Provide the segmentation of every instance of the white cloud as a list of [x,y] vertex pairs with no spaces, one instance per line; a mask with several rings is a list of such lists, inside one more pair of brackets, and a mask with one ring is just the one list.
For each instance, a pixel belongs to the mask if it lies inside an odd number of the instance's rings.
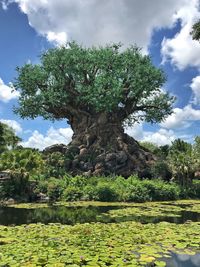
[[135,123],[134,125],[130,127],[126,127],[125,129],[125,133],[126,133],[132,137],[137,140],[141,140],[143,137],[143,127],[142,123]]
[[200,76],[196,76],[196,77],[192,79],[192,84],[191,82],[190,86],[193,92],[194,96],[194,104],[200,104]]
[[143,129],[143,125],[141,124],[136,124],[131,127],[129,127],[124,131],[138,141],[144,141],[153,143],[159,145],[164,145],[168,144],[170,145],[172,141],[174,141],[177,137],[174,132],[173,130],[162,129],[162,128],[155,132],[148,131],[144,131]]
[[40,34],[47,37],[49,41],[56,42],[62,44],[67,38],[75,40],[86,45],[97,44],[104,44],[110,42],[121,42],[127,45],[136,43],[140,46],[146,48],[149,43],[153,29],[172,26],[174,21],[174,14],[184,5],[190,1],[186,0],[168,0],[166,5],[166,1],[154,0],[149,1],[147,0],[88,0],[61,0],[57,1],[53,0],[12,0],[12,2],[17,2],[22,12],[28,15],[29,24]]
[[59,143],[67,144],[70,142],[73,134],[73,132],[71,128],[65,128],[55,129],[52,127],[47,131],[46,135],[44,135],[38,132],[37,130],[33,132],[31,137],[28,140],[21,143],[22,146],[27,147],[37,148],[41,150],[42,150],[46,147],[55,144],[61,144]]
[[22,132],[22,128],[20,124],[16,121],[14,120],[10,120],[0,119],[0,123],[1,122],[6,124],[14,130],[16,134],[20,133]]
[[3,1],[1,2],[2,8],[3,10],[7,10],[8,6],[5,0],[1,0]]
[[142,140],[143,141],[145,141],[153,143],[159,145],[159,146],[168,144],[169,146],[173,140],[174,141],[177,137],[174,132],[173,130],[168,130],[160,128],[157,132],[144,132],[144,136]]
[[57,45],[65,45],[67,41],[67,36],[65,32],[61,32],[57,33],[51,31],[47,32],[47,35],[46,33],[48,41],[51,42],[55,43]]
[[190,126],[192,122],[200,120],[200,110],[196,109],[195,109],[190,105],[188,105],[183,108],[184,109],[179,108],[175,108],[173,111],[175,112],[169,116],[165,121],[160,124],[163,128],[172,129],[182,128],[186,128]]
[[168,60],[177,67],[182,70],[189,66],[196,67],[200,67],[200,44],[198,41],[192,40],[192,37],[190,33],[192,29],[192,26],[200,16],[199,7],[199,0],[189,0],[191,1],[186,1],[186,3],[177,13],[174,17],[175,21],[181,21],[181,28],[179,32],[172,38],[164,38],[162,42],[162,47],[161,51],[163,56],[163,63]]
[[15,91],[13,91],[14,89],[11,83],[10,82],[9,86],[5,85],[2,79],[0,77],[0,101],[6,102],[10,101],[10,100],[18,97],[19,96],[19,92]]

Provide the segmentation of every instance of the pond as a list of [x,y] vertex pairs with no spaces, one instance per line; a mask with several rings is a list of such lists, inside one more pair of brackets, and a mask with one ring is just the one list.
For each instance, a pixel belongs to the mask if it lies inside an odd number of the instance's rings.
[[119,205],[109,205],[109,203],[104,203],[106,204],[98,207],[98,202],[96,205],[78,206],[77,204],[74,206],[68,206],[48,204],[44,205],[43,204],[29,205],[17,205],[0,207],[0,225],[18,225],[34,223],[42,223],[46,224],[51,223],[58,223],[72,225],[79,223],[99,222],[108,223],[131,221],[135,221],[143,223],[158,223],[163,221],[180,224],[190,221],[196,222],[200,221],[200,213],[195,211],[190,211],[190,205],[177,205],[173,207],[168,203],[159,204],[147,207],[143,204],[136,205],[132,204],[126,204],[129,206]]
[[38,204],[21,204],[17,205],[0,207],[0,267],[24,266],[70,266],[74,267],[81,266],[101,267],[108,266],[119,267],[123,266],[168,267],[200,267],[200,235],[200,201],[182,201],[176,202],[130,203],[74,203]]

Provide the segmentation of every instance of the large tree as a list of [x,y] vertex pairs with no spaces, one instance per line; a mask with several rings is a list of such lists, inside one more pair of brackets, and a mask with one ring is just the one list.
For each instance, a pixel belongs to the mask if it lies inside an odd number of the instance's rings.
[[50,49],[41,56],[41,63],[36,65],[27,64],[17,69],[18,75],[15,85],[16,89],[20,91],[19,106],[15,111],[23,118],[29,117],[33,119],[38,116],[48,119],[57,120],[66,119],[74,131],[72,141],[68,146],[66,154],[69,160],[67,167],[75,173],[84,171],[95,174],[114,172],[118,174],[129,175],[134,171],[142,174],[152,158],[148,152],[143,150],[135,140],[124,133],[124,123],[132,124],[139,121],[144,121],[152,123],[161,121],[172,112],[171,105],[174,99],[161,89],[165,81],[165,76],[162,70],[154,67],[149,56],[142,54],[139,48],[132,46],[124,50],[120,44],[108,45],[104,47],[98,47],[86,48],[72,41],[64,47]]

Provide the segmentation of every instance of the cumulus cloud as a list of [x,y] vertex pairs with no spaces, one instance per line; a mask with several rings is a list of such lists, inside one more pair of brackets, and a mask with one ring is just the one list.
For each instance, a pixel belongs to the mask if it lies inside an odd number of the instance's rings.
[[46,35],[49,42],[54,42],[55,44],[64,45],[66,44],[67,40],[67,36],[65,32],[61,32],[57,33],[50,31],[49,30]]
[[19,122],[18,124],[18,122],[14,120],[10,120],[0,119],[0,123],[1,122],[6,124],[14,130],[16,134],[18,134],[22,132],[22,128],[20,124]]
[[149,131],[144,131],[143,129],[143,125],[141,124],[136,124],[131,127],[129,127],[124,131],[128,134],[134,138],[138,141],[144,141],[153,143],[159,146],[168,144],[170,145],[172,141],[174,141],[177,137],[174,132],[173,130],[162,129],[162,128],[155,132]]
[[135,123],[134,125],[130,127],[126,127],[125,129],[125,133],[126,133],[131,136],[135,139],[137,140],[141,140],[143,137],[143,127],[142,123]]
[[193,92],[194,96],[194,104],[200,104],[200,76],[195,76],[197,77],[193,78],[191,83],[190,86]]
[[145,141],[153,143],[158,145],[159,146],[168,144],[169,146],[177,137],[174,132],[173,130],[162,129],[162,128],[155,132],[144,132],[144,135],[142,141]]
[[192,122],[200,120],[200,110],[196,109],[195,109],[190,105],[188,105],[183,108],[184,109],[179,108],[175,108],[174,111],[174,113],[169,116],[165,121],[160,124],[163,128],[172,129],[182,128],[186,128],[190,126]]
[[68,144],[71,140],[73,133],[72,129],[70,128],[62,128],[56,129],[52,127],[47,131],[46,135],[44,135],[40,133],[36,130],[33,132],[31,136],[28,140],[21,143],[22,146],[27,147],[37,148],[41,150],[42,150],[46,147],[51,145],[63,143],[64,144]]
[[53,0],[13,0],[9,2],[16,2],[19,6],[22,12],[28,16],[29,24],[40,34],[47,37],[48,40],[61,44],[66,40],[72,39],[77,41],[86,45],[104,44],[110,42],[121,42],[125,44],[132,44],[136,43],[140,46],[146,48],[149,43],[153,30],[164,27],[171,27],[174,22],[174,15],[182,6],[186,6],[189,2],[188,0],[170,0],[166,1],[154,0],[149,1],[147,0],[100,0],[61,0],[57,1]]
[[0,77],[0,101],[7,102],[8,102],[12,99],[14,99],[18,97],[19,96],[19,92],[15,91],[14,90],[14,89],[11,83],[10,83],[8,87],[6,84],[5,85],[3,81]]
[[198,20],[200,16],[199,7],[199,0],[191,0],[186,2],[186,4],[181,7],[174,17],[175,21],[180,22],[181,26],[180,32],[179,32],[172,38],[164,38],[162,42],[162,47],[161,51],[163,56],[163,63],[168,60],[173,64],[179,69],[182,70],[189,66],[194,67],[200,67],[200,56],[199,58],[200,50],[200,44],[198,41],[192,40],[192,37],[190,33],[192,28],[192,25]]

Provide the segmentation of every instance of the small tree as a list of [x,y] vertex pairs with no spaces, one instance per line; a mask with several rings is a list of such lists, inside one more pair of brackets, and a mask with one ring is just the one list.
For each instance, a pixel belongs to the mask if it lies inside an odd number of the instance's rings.
[[41,63],[37,65],[27,64],[18,69],[18,75],[15,85],[16,89],[20,91],[19,106],[15,111],[23,118],[34,118],[41,115],[44,119],[58,120],[65,119],[71,126],[74,133],[72,140],[68,147],[67,153],[73,156],[70,169],[75,173],[84,171],[96,174],[102,173],[106,174],[111,172],[128,176],[134,171],[142,173],[147,166],[148,160],[151,158],[148,153],[141,149],[138,143],[124,133],[123,125],[127,123],[132,124],[139,121],[154,122],[159,122],[171,114],[173,98],[160,89],[166,80],[163,71],[154,67],[149,56],[142,55],[137,47],[131,46],[125,50],[118,44],[95,48],[85,48],[72,41],[65,47],[50,49],[41,56]]
[[21,138],[20,138],[15,134],[13,129],[6,124],[0,122],[0,153],[5,151],[8,150],[9,146],[11,148],[15,148],[21,140]]
[[178,183],[185,187],[187,187],[191,184],[194,177],[195,169],[195,163],[196,161],[194,155],[194,151],[192,145],[180,139],[178,139],[173,142],[169,152],[168,158],[168,162],[172,172],[173,176]]

